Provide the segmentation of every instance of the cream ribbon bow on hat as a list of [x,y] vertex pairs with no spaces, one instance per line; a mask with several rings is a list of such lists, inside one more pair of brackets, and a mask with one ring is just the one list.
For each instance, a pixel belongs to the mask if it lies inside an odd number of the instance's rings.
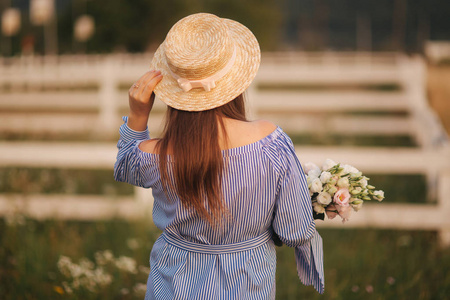
[[201,80],[190,80],[183,78],[179,78],[177,79],[178,85],[184,90],[182,91],[187,92],[194,88],[202,88],[206,91],[208,92],[213,88],[215,87],[215,80],[212,80],[209,78]]
[[176,79],[178,84],[183,91],[187,92],[194,88],[202,88],[208,92],[212,89],[216,87],[215,82],[220,79],[228,73],[231,69],[236,59],[236,49],[235,47],[232,56],[225,67],[220,70],[214,74],[206,78],[198,80],[190,80],[186,78],[183,78],[174,73],[169,69],[170,74]]

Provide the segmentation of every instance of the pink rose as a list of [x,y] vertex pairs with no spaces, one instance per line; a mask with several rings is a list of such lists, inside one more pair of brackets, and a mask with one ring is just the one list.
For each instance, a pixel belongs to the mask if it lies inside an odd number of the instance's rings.
[[342,206],[349,206],[349,201],[351,197],[351,196],[347,188],[340,188],[335,194],[333,198],[334,202],[339,205]]
[[333,204],[329,204],[331,205],[327,206],[326,211],[325,210],[328,219],[334,219],[338,214],[338,212],[336,206]]
[[352,210],[351,206],[337,206],[338,213],[341,218],[342,218],[342,222],[344,223],[349,220]]

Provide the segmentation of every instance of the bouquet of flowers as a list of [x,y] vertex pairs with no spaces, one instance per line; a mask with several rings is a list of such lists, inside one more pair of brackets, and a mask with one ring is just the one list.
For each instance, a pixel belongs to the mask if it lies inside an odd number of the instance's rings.
[[341,217],[343,222],[348,221],[352,211],[359,211],[365,201],[373,200],[382,201],[385,193],[381,190],[375,190],[374,186],[368,184],[369,179],[365,176],[357,169],[350,165],[337,163],[330,159],[327,159],[321,168],[313,163],[305,163],[304,170],[307,176],[307,182],[312,200],[314,219],[319,219],[324,220],[326,214],[329,219],[333,219],[338,215]]

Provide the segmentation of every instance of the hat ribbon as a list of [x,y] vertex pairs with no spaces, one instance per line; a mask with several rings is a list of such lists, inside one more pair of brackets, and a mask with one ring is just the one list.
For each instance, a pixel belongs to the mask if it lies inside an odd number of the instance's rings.
[[235,46],[232,56],[225,67],[220,70],[214,74],[206,78],[198,80],[190,80],[179,76],[174,73],[170,69],[168,69],[172,76],[176,79],[178,84],[183,91],[187,92],[194,88],[202,88],[208,92],[212,89],[216,87],[215,82],[223,77],[230,71],[233,66],[236,59],[236,48]]

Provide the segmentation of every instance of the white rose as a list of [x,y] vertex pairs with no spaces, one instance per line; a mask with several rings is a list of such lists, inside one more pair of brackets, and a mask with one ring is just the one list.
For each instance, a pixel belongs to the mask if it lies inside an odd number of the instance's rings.
[[316,202],[315,203],[314,201],[313,206],[315,212],[320,214],[321,213],[325,213],[325,208],[320,204]]
[[343,168],[343,174],[354,173],[359,173],[359,170],[352,166],[350,165],[346,164],[342,166]]
[[311,170],[315,169],[319,169],[320,171],[320,168],[315,164],[311,162],[308,162],[304,164],[303,167],[305,174],[308,174]]
[[325,171],[328,170],[334,166],[338,164],[337,163],[330,159],[326,159],[326,160],[323,165],[321,169]]
[[319,203],[323,205],[327,205],[330,204],[332,200],[331,195],[326,192],[320,192],[317,197],[318,204]]
[[332,174],[329,172],[323,172],[320,176],[320,178],[321,182],[325,184],[326,183],[332,178]]
[[373,194],[374,199],[379,200],[377,201],[382,201],[384,198],[384,191],[380,190],[376,190],[378,191],[374,191]]
[[308,176],[313,178],[317,178],[321,175],[321,171],[318,167],[317,169],[313,169],[308,172]]
[[313,180],[310,188],[310,191],[314,193],[318,193],[322,191],[323,187],[322,188],[322,183],[319,178],[317,178]]
[[348,188],[349,186],[349,181],[347,177],[342,177],[344,178],[340,178],[337,182],[337,186],[341,188]]

